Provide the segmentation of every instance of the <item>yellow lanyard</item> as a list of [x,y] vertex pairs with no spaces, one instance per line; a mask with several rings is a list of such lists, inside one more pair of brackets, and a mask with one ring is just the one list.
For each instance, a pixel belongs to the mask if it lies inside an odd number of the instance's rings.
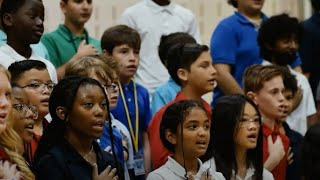
[[138,152],[138,137],[139,125],[138,102],[137,98],[136,85],[133,79],[132,80],[134,88],[134,94],[135,112],[135,116],[136,120],[135,125],[136,125],[135,132],[134,134],[133,128],[131,123],[131,119],[129,113],[128,107],[126,102],[121,83],[120,82],[118,83],[119,85],[120,94],[123,102],[129,127],[130,133],[133,141],[134,147],[136,152]]

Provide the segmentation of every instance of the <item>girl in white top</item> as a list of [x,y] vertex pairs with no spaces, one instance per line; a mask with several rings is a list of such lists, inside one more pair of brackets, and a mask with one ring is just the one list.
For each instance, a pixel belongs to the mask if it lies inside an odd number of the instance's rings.
[[212,173],[211,175],[208,169],[203,168],[201,160],[197,157],[204,155],[208,146],[210,138],[210,124],[208,116],[205,109],[203,107],[198,101],[188,100],[182,100],[169,106],[164,113],[162,121],[160,125],[160,137],[162,142],[167,149],[172,152],[173,156],[169,157],[167,162],[162,166],[149,174],[146,180],[152,180],[173,179],[177,180],[182,179],[201,179],[205,180],[218,179],[224,179],[221,173],[220,174]]
[[261,116],[255,103],[247,97],[243,95],[231,95],[220,98],[213,109],[212,115],[211,134],[211,138],[209,147],[204,159],[208,159],[210,160],[204,163],[204,167],[210,168],[210,171],[216,172],[221,172],[227,180],[274,180],[272,174],[263,168],[262,151],[263,144],[262,143]]

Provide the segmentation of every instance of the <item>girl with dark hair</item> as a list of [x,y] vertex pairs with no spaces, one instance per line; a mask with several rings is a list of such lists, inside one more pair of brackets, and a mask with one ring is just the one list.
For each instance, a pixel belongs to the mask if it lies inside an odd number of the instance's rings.
[[204,163],[204,166],[209,168],[213,172],[221,172],[227,180],[233,179],[240,180],[260,180],[264,179],[268,180],[273,179],[272,174],[266,170],[263,169],[262,150],[262,131],[260,130],[261,124],[261,116],[255,103],[247,97],[243,95],[231,95],[220,98],[213,109],[211,128],[211,137],[209,147],[204,159],[211,158],[210,160]]
[[197,157],[204,155],[207,149],[210,138],[210,122],[206,110],[198,101],[190,100],[182,100],[169,106],[164,113],[160,127],[160,137],[163,144],[173,155],[168,157],[168,161],[162,166],[149,174],[146,180],[167,179],[213,179],[224,179],[221,174],[213,173],[211,176],[208,171],[202,167],[202,162]]
[[49,112],[52,117],[52,121],[44,132],[37,149],[34,161],[35,173],[38,180],[44,179],[48,180],[53,179],[66,179],[70,180],[75,179],[89,180],[106,179],[118,179],[115,168],[111,170],[110,159],[100,148],[95,139],[100,138],[103,130],[105,120],[109,113],[109,105],[108,100],[103,88],[99,82],[90,78],[78,77],[70,77],[60,81],[52,92],[49,103]]

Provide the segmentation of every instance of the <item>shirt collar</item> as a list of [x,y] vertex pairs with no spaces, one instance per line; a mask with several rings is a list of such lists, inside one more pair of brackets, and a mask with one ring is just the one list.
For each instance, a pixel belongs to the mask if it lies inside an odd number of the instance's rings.
[[16,61],[29,60],[29,59],[34,60],[40,60],[40,57],[36,55],[34,51],[33,50],[32,48],[31,51],[32,49],[31,56],[28,58],[25,57],[16,52],[12,47],[7,44],[5,44],[1,47],[1,51],[10,56],[10,57]]
[[70,32],[66,27],[65,25],[61,24],[58,27],[58,31],[62,37],[68,41],[69,42],[71,42],[75,40],[76,39],[83,37],[85,37],[85,34],[88,34],[88,32],[85,28],[84,31],[81,36],[76,36],[78,35],[71,34],[72,36],[72,41],[70,38],[69,32]]
[[121,83],[122,89],[126,89],[126,88],[133,91],[134,90],[133,81],[134,80],[130,80],[129,84],[128,85]]
[[[240,13],[239,12],[235,12],[236,18],[237,16],[238,21],[244,24],[252,24],[250,25],[255,26],[252,22],[248,20],[248,18],[244,16]],[[263,13],[261,13],[261,15],[262,21],[263,21],[267,20],[267,16]]]
[[7,41],[7,36],[4,31],[0,30],[0,39],[5,42]]
[[[177,162],[172,158],[169,155],[168,160],[166,163],[166,166],[175,174],[180,177],[184,178],[186,173],[185,168],[183,167]],[[198,172],[197,172],[195,180],[196,179],[200,179],[201,175],[201,171],[200,170],[202,166],[202,163],[200,159],[196,159],[198,160],[199,168]]]
[[165,11],[170,12],[168,13],[173,14],[174,7],[174,3],[171,1],[169,5],[165,6],[161,6],[157,4],[151,0],[145,0],[146,5],[155,13],[159,13]]
[[270,136],[271,135],[275,136],[280,135],[279,127],[275,122],[274,127],[274,128],[273,130],[264,123],[262,123],[263,134],[266,136]]
[[251,179],[251,176],[252,178],[255,172],[255,170],[252,165],[247,169],[247,171],[245,176],[246,177],[242,179],[242,178],[235,174],[234,168],[232,171],[232,176],[237,178],[235,179],[237,180],[247,180]]

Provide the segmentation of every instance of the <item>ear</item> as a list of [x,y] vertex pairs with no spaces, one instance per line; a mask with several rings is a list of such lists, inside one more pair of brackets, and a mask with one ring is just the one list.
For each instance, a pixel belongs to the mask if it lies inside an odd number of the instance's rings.
[[14,22],[12,15],[13,14],[6,13],[2,16],[4,17],[1,19],[3,21],[3,25],[4,24],[7,26],[12,26],[13,24],[13,20]]
[[66,116],[65,118],[66,114],[66,111],[64,107],[58,106],[56,109],[56,113],[59,118],[63,120],[65,120]]
[[166,130],[165,131],[165,136],[166,138],[171,144],[175,145],[177,141],[176,139],[176,135],[173,133],[168,129]]
[[257,104],[256,98],[257,99],[256,93],[255,93],[251,91],[249,91],[248,93],[247,91],[247,96]]
[[181,81],[182,82],[186,82],[188,79],[188,71],[184,69],[181,68],[177,70],[177,74],[179,78]]
[[65,7],[67,6],[66,2],[65,2],[62,0],[60,2],[60,7],[63,13],[65,14],[67,10],[66,9]]
[[111,57],[113,55],[111,54],[105,49],[102,50],[102,55],[106,57]]

